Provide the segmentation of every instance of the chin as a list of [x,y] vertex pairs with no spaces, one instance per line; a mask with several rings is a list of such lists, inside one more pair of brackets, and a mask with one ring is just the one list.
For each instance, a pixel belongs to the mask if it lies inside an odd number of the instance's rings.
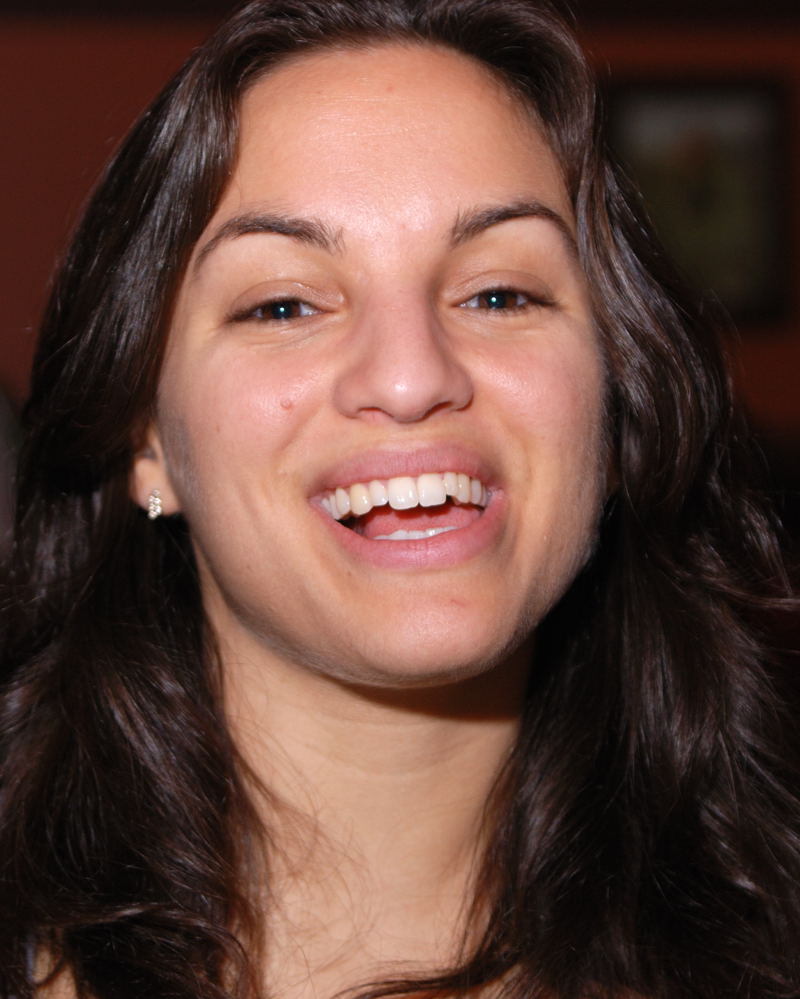
[[489,680],[505,671],[508,664],[524,661],[526,670],[531,658],[529,630],[520,628],[511,634],[482,635],[468,628],[442,630],[420,627],[419,622],[413,633],[394,631],[388,640],[376,643],[377,636],[359,644],[353,655],[343,656],[337,665],[328,660],[324,671],[336,674],[341,681],[360,687],[371,687],[381,691],[407,691],[449,688],[485,678]]

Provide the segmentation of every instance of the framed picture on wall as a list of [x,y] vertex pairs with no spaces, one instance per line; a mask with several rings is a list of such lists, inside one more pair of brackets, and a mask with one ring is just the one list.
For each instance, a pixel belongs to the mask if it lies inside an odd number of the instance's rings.
[[738,325],[763,327],[786,320],[791,306],[791,195],[788,95],[778,83],[759,81],[675,81],[657,80],[615,82],[607,93],[611,141],[617,155],[639,186],[660,237],[680,267],[702,291],[718,298]]

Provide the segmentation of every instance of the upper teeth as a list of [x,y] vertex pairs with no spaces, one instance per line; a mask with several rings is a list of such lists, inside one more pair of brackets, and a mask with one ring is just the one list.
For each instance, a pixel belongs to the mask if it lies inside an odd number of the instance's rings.
[[335,519],[340,520],[350,516],[363,516],[375,507],[388,505],[395,510],[407,510],[417,506],[430,507],[444,504],[449,496],[458,503],[485,506],[488,502],[488,491],[481,481],[465,474],[447,471],[443,473],[426,473],[416,477],[404,476],[392,478],[385,481],[373,480],[366,483],[355,483],[347,487],[340,487],[322,498],[322,505]]

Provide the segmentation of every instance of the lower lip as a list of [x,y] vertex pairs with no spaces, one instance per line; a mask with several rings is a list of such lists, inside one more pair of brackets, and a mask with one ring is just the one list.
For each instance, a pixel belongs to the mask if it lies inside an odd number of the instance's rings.
[[489,504],[478,518],[466,527],[441,533],[428,538],[413,540],[370,540],[334,520],[322,510],[318,511],[337,542],[355,559],[380,568],[411,569],[445,568],[461,564],[482,554],[495,543],[500,533],[505,505],[503,495],[499,493],[493,493]]

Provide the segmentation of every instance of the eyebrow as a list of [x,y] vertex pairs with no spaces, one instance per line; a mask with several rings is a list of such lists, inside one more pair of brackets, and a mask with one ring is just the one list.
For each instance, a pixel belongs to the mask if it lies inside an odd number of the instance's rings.
[[577,243],[571,229],[562,215],[537,200],[521,200],[507,204],[475,209],[465,213],[460,213],[451,230],[451,243],[456,246],[476,237],[491,227],[510,220],[526,218],[541,218],[553,223],[564,239],[571,255],[577,260],[579,255]]
[[290,216],[271,212],[249,212],[227,219],[198,252],[194,265],[194,270],[199,269],[209,254],[222,243],[248,234],[276,234],[285,236],[332,253],[342,248],[341,234],[332,230],[324,223],[316,219]]
[[[221,243],[251,234],[273,234],[282,235],[329,252],[338,252],[344,247],[341,231],[335,231],[318,219],[285,215],[277,212],[248,212],[231,218],[224,222],[198,252],[193,268],[196,272],[208,257]],[[554,224],[564,239],[572,257],[578,259],[578,248],[573,234],[564,218],[558,212],[535,200],[521,200],[506,204],[474,209],[459,214],[450,231],[451,245],[457,246],[474,238],[493,226],[515,219],[530,218],[542,218]]]

